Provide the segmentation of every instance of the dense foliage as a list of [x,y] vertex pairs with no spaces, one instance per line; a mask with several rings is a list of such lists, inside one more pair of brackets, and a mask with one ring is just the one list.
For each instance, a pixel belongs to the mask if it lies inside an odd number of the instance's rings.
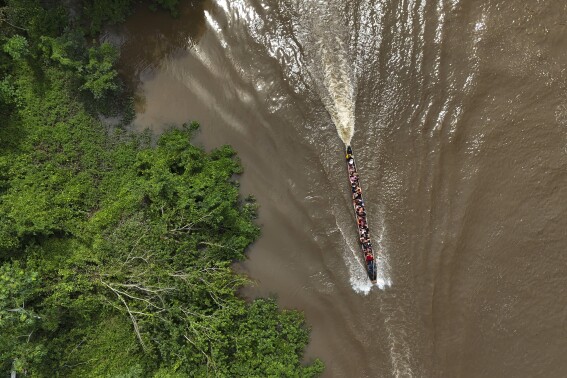
[[[191,144],[191,136],[199,126],[195,123],[164,133],[153,146],[150,135],[131,135],[118,128],[106,129],[99,120],[99,114],[119,114],[126,122],[131,115],[114,67],[117,53],[110,44],[88,45],[85,35],[96,33],[104,21],[120,21],[129,9],[130,1],[89,1],[80,9],[70,9],[31,0],[6,1],[0,9],[0,215],[0,375],[13,370],[32,376],[96,377],[253,376],[315,376],[323,369],[320,360],[304,367],[300,360],[309,336],[302,317],[297,311],[280,311],[273,300],[259,299],[247,304],[234,293],[248,280],[231,272],[230,263],[244,257],[244,250],[260,233],[253,220],[257,211],[253,199],[240,200],[235,175],[242,171],[231,147],[225,146],[207,153]],[[165,7],[177,1],[157,1]]]

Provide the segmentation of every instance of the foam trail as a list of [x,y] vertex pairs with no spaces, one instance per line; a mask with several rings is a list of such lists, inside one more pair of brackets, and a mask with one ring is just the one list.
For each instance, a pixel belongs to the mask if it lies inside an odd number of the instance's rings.
[[325,45],[321,46],[321,57],[323,72],[323,80],[328,97],[322,96],[325,106],[331,117],[339,135],[345,145],[350,145],[354,132],[355,91],[355,87],[346,57],[346,52],[339,37],[335,37],[336,43],[332,49]]

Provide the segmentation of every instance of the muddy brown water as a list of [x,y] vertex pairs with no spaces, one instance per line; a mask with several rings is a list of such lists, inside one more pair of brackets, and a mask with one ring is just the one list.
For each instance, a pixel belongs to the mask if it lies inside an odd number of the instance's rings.
[[[136,88],[138,113],[133,128],[161,130],[194,119],[203,125],[197,141],[208,149],[227,143],[236,148],[246,170],[240,179],[242,192],[255,195],[260,205],[261,238],[250,248],[248,260],[238,266],[257,283],[243,292],[247,297],[276,294],[281,306],[303,310],[313,331],[305,360],[321,357],[327,365],[324,377],[558,377],[567,376],[567,218],[567,4],[562,1],[434,1],[416,0],[396,1],[216,0],[184,5],[177,20],[141,7],[120,29],[108,33],[107,38],[121,46],[121,73]],[[361,265],[343,158],[343,138],[350,133],[361,176],[372,236],[380,250],[380,286],[370,286]]]

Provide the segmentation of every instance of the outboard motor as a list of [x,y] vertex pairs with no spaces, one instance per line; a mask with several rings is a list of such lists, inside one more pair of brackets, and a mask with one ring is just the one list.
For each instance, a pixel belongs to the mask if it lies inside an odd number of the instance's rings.
[[367,270],[369,278],[373,281],[375,281],[377,278],[376,264],[375,260],[373,260],[367,264]]

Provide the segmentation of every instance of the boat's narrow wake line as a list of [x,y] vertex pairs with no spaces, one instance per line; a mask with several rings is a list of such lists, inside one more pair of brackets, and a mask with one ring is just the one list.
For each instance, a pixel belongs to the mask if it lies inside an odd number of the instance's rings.
[[403,283],[394,290],[385,292],[380,298],[379,309],[384,324],[383,328],[386,333],[386,345],[389,351],[391,376],[399,378],[410,378],[416,376],[432,376],[425,365],[424,367],[422,362],[416,360],[413,354],[414,351],[412,346],[416,345],[423,340],[423,336],[418,332],[417,324],[418,320],[413,315],[415,309],[411,292],[403,287]]
[[[411,362],[411,350],[406,339],[405,331],[403,325],[399,324],[398,314],[388,312],[385,317],[385,326],[388,336],[388,341],[390,352],[390,360],[392,367],[392,376],[403,378],[413,377],[414,375]],[[382,308],[383,314],[385,312]]]

